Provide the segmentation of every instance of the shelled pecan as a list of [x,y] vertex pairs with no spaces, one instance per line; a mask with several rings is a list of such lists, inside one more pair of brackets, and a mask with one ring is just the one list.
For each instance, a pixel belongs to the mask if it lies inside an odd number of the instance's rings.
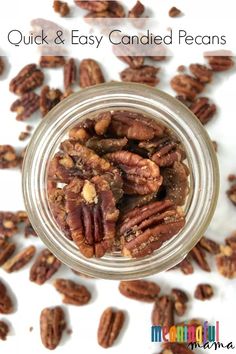
[[185,314],[186,310],[186,304],[188,301],[188,297],[184,291],[180,289],[175,288],[171,290],[171,295],[174,301],[174,307],[175,311],[178,316],[182,316]]
[[215,115],[216,111],[216,105],[212,103],[210,103],[208,98],[206,97],[199,97],[193,101],[189,108],[198,118],[201,122],[202,124],[206,124],[207,122],[211,120],[211,118]]
[[160,288],[156,283],[148,281],[142,280],[136,280],[134,281],[121,281],[119,285],[119,290],[121,294],[131,299],[132,299],[145,302],[154,302],[157,298],[160,291]]
[[65,58],[62,56],[41,56],[39,65],[40,65],[41,68],[56,68],[64,66],[65,62]]
[[62,92],[58,89],[53,89],[48,86],[44,86],[41,91],[40,96],[39,103],[39,107],[43,118],[53,107],[54,107],[61,101],[62,97]]
[[171,86],[173,90],[177,92],[177,94],[191,101],[195,99],[196,95],[202,92],[204,88],[204,84],[197,79],[189,75],[185,74],[180,74],[171,79]]
[[[171,166],[177,161],[181,161],[184,157],[184,153],[179,143],[173,140],[169,137],[162,137],[164,138],[157,139],[153,141],[150,141],[149,146],[150,146],[154,147],[151,149],[154,153],[150,156],[151,160],[155,162],[158,166],[163,167]],[[141,143],[139,146],[144,147],[145,145]]]
[[29,263],[35,254],[36,250],[35,246],[28,246],[9,259],[4,263],[3,268],[5,271],[9,273],[20,270],[22,268],[28,263]]
[[57,306],[58,307],[50,308],[46,308],[41,312],[40,319],[40,327],[41,339],[43,344],[47,349],[51,349],[51,350],[55,349],[58,345],[61,339],[63,332],[66,327],[65,317],[63,309],[61,307]]
[[114,310],[111,308],[107,308],[103,313],[100,319],[97,335],[97,337],[99,345],[105,348],[111,347],[119,335],[121,330],[123,326],[124,320],[125,319],[124,312],[119,310]]
[[175,7],[172,7],[169,11],[168,13],[170,17],[176,17],[180,16],[182,12],[181,11],[181,10]]
[[64,87],[66,90],[71,87],[72,84],[75,83],[76,79],[77,71],[75,60],[72,58],[70,58],[64,65]]
[[159,68],[152,66],[144,65],[138,68],[127,68],[120,73],[120,77],[122,81],[127,82],[133,82],[145,84],[151,86],[156,86],[159,82],[159,78],[157,78],[157,73],[159,72]]
[[36,259],[30,270],[30,281],[37,283],[38,285],[42,285],[56,273],[61,265],[61,262],[47,249],[43,249],[39,255]]
[[[210,55],[210,53],[208,53],[205,57],[213,71],[218,72],[225,71],[230,69],[234,66],[234,62],[231,56],[225,55],[226,56],[220,55]],[[216,54],[218,53],[214,53],[212,54]]]
[[156,326],[161,326],[169,328],[174,325],[174,303],[171,297],[166,295],[163,295],[155,301],[152,313],[152,324]]
[[53,284],[56,290],[63,295],[63,303],[68,304],[76,305],[77,306],[81,306],[86,304],[90,301],[91,295],[87,288],[86,287],[75,282],[70,280],[64,279],[56,279]]
[[203,249],[203,247],[202,249],[198,243],[190,252],[191,257],[193,258],[201,269],[207,272],[211,272],[210,267],[207,261],[205,253]]
[[227,278],[231,279],[236,278],[236,252],[235,248],[230,247],[232,246],[226,245],[228,246],[221,246],[221,251],[220,253],[216,255],[216,262],[217,268],[220,274]]
[[211,82],[213,76],[213,72],[211,69],[204,65],[198,64],[191,64],[189,67],[189,68],[191,72],[199,81],[203,83],[207,83]]
[[16,112],[17,113],[16,120],[21,121],[23,121],[30,117],[31,115],[39,109],[39,97],[36,93],[32,92],[30,92],[23,94],[20,98],[13,102],[13,103],[10,108],[12,112]]
[[4,212],[0,211],[0,239],[1,237],[5,237],[9,238],[16,234],[18,230],[18,225],[17,227],[18,221],[18,219],[16,214],[11,212]]
[[204,238],[203,236],[199,242],[199,245],[205,250],[211,254],[216,254],[220,253],[220,247],[218,243],[204,236]]
[[6,340],[7,336],[9,332],[9,328],[7,323],[4,321],[0,320],[0,340]]
[[15,150],[11,145],[0,145],[0,169],[6,169],[15,167],[19,165],[19,159]]
[[110,0],[108,2],[108,9],[107,7],[108,12],[112,13],[112,14],[114,17],[119,18],[125,17],[125,12],[124,8],[121,4],[120,1]]
[[137,1],[136,3],[133,7],[129,12],[128,15],[129,18],[137,18],[142,17],[140,16],[144,13],[145,9],[144,5],[138,0]]
[[36,64],[31,64],[27,65],[18,73],[16,77],[11,80],[9,85],[10,91],[18,95],[22,95],[25,93],[29,92],[38,87],[41,86],[44,80],[44,75],[42,71],[38,69]]
[[214,294],[213,289],[211,285],[207,284],[198,284],[196,288],[194,293],[194,297],[197,299],[202,300],[200,301],[209,300]]
[[1,280],[0,281],[0,313],[3,314],[9,314],[13,312],[13,308],[14,308],[12,300],[8,293],[6,286],[3,284]]
[[187,256],[184,260],[179,263],[175,268],[180,268],[180,270],[181,270],[183,274],[188,275],[193,273],[194,271],[194,269],[189,256]]
[[144,62],[144,58],[143,56],[139,56],[125,55],[125,53],[117,53],[119,49],[120,48],[116,49],[115,53],[118,58],[129,65],[129,67],[133,69],[137,69],[143,66]]
[[66,16],[70,13],[70,9],[67,3],[67,2],[60,1],[58,0],[54,0],[53,7],[55,12],[59,13],[62,17]]
[[84,59],[80,62],[79,71],[79,83],[81,87],[81,88],[85,88],[91,86],[99,84],[106,82],[105,81],[102,71],[99,65],[95,60],[91,59]]
[[6,241],[0,238],[0,266],[4,264],[11,256],[14,252],[15,251],[16,247],[15,243],[9,242]]
[[89,1],[74,0],[75,4],[80,7],[80,8],[85,9],[89,11],[95,12],[99,12],[107,10],[109,5],[109,1],[101,0],[103,1],[99,1],[93,0],[95,1],[87,0]]

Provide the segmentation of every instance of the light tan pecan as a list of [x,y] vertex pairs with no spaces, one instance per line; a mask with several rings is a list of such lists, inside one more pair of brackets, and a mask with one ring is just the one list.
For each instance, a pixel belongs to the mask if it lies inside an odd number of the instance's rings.
[[0,238],[0,266],[6,262],[11,256],[14,252],[16,248],[16,245],[13,243],[8,242],[3,239]]
[[6,286],[0,281],[0,313],[3,314],[9,314],[13,312],[13,308],[14,308],[12,300],[8,293]]
[[101,69],[99,65],[95,60],[91,59],[83,59],[80,64],[79,69],[79,83],[82,88],[84,88],[95,85],[100,84],[105,82],[105,80]]
[[10,81],[10,86],[9,84],[10,91],[18,95],[21,95],[30,91],[31,91],[37,87],[41,86],[44,80],[44,75],[42,71],[37,68],[36,64],[29,64],[24,67],[17,75],[17,76]]
[[157,298],[160,291],[160,287],[156,283],[148,281],[142,280],[137,280],[133,281],[121,281],[119,285],[119,290],[121,294],[129,298],[140,301],[147,302],[154,302],[156,298]]
[[34,282],[40,285],[44,284],[46,281],[52,277],[52,275],[56,273],[61,265],[61,262],[47,249],[43,249],[39,255],[36,259],[30,270],[30,281]]
[[80,306],[87,304],[90,301],[91,295],[90,293],[86,287],[75,282],[70,280],[64,279],[56,279],[53,284],[56,290],[63,295],[63,303],[68,304],[70,304]]
[[50,308],[46,308],[42,310],[40,317],[40,327],[41,339],[43,344],[46,348],[51,350],[55,349],[58,345],[61,339],[64,330],[66,326],[64,312],[61,307],[57,306],[58,307]]
[[118,337],[123,325],[125,317],[123,311],[118,310],[114,310],[111,308],[107,308],[103,313],[100,319],[97,335],[97,337],[99,345],[105,348],[111,347],[116,339]]
[[35,254],[36,250],[35,246],[28,246],[9,259],[4,263],[3,268],[5,271],[9,273],[20,270],[22,268],[28,263],[29,263]]
[[227,278],[231,279],[236,278],[236,250],[230,246],[229,245],[225,246],[221,246],[221,253],[216,255],[216,262],[217,268],[220,274]]
[[14,148],[10,145],[0,145],[0,169],[4,169],[11,168],[18,166],[20,163],[19,158],[17,155],[15,148]]
[[40,67],[45,68],[56,68],[64,66],[65,62],[65,58],[62,56],[41,56],[40,61]]
[[152,313],[152,324],[156,326],[161,326],[169,328],[174,325],[174,304],[173,300],[170,296],[164,295],[163,295],[155,301],[154,307]]
[[22,97],[13,102],[13,103],[10,108],[12,112],[16,112],[17,113],[16,120],[21,121],[23,121],[30,117],[31,115],[39,109],[39,96],[33,92],[29,92],[22,95]]

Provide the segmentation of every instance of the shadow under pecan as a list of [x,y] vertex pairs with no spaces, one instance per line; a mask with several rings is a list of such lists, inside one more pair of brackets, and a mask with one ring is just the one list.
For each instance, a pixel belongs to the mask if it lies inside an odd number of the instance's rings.
[[15,150],[11,145],[0,145],[0,169],[4,169],[11,168],[18,166],[20,162],[19,163],[19,159]]
[[85,305],[90,301],[91,295],[87,288],[86,287],[75,282],[70,280],[64,279],[56,279],[53,284],[56,290],[63,295],[63,303],[68,304],[79,306]]
[[52,89],[48,87],[50,86],[44,86],[41,91],[39,103],[41,113],[43,117],[54,107],[61,101],[62,97],[62,92],[58,89]]
[[61,262],[47,249],[43,249],[36,259],[30,270],[30,281],[34,282],[40,285],[44,284],[47,280],[51,278],[53,274],[57,272],[61,265]]
[[118,231],[121,239],[122,251],[125,256],[138,257],[142,257],[152,253],[154,251],[162,246],[162,244],[177,234],[183,227],[185,223],[185,219],[181,210],[176,207],[173,202],[166,200],[164,201],[156,201],[142,207],[136,208],[122,216],[119,226]]
[[30,117],[31,115],[39,109],[39,96],[33,92],[29,92],[22,95],[22,97],[13,102],[13,103],[10,108],[12,112],[16,112],[17,113],[16,120],[21,121],[23,121]]
[[8,293],[6,286],[0,281],[0,313],[3,314],[9,314],[13,312],[13,303],[11,298]]
[[41,339],[43,344],[46,348],[51,350],[55,349],[58,345],[61,339],[63,332],[66,327],[65,317],[64,312],[61,307],[57,306],[57,307],[50,308],[46,308],[41,312],[40,319],[40,329]]
[[156,326],[161,326],[169,328],[174,325],[174,303],[171,297],[172,296],[163,295],[155,301],[154,307],[152,313],[152,324]]
[[160,287],[156,283],[148,281],[142,280],[137,280],[133,281],[121,281],[119,285],[119,290],[121,294],[131,299],[132,299],[145,302],[154,302],[156,298],[157,298],[160,291]]
[[114,310],[111,308],[107,308],[103,313],[100,319],[97,335],[97,337],[99,345],[105,348],[111,347],[118,336],[123,326],[124,320],[125,319],[124,312],[119,310]]
[[99,65],[95,60],[91,59],[83,59],[80,64],[79,69],[79,83],[81,88],[85,88],[91,86],[99,84],[106,82],[105,81],[102,71]]
[[108,183],[105,179],[99,176],[95,176],[90,181],[86,180],[84,181],[76,178],[70,182],[70,184],[65,187],[66,209],[68,214],[67,219],[67,223],[70,229],[72,238],[84,256],[90,258],[94,256],[97,257],[102,257],[105,253],[111,249],[115,237],[116,229],[116,222],[119,216],[119,212],[115,205],[115,199]]
[[36,64],[29,64],[24,67],[17,75],[17,76],[10,81],[10,86],[9,84],[10,91],[18,95],[21,95],[30,91],[42,85],[42,84],[44,80],[44,75],[42,71],[38,69]]
[[131,67],[124,70],[120,73],[120,77],[122,81],[127,82],[133,82],[145,84],[151,86],[155,86],[159,83],[160,79],[156,76],[160,69],[156,67],[152,66],[144,65],[137,68],[131,68]]
[[171,85],[172,89],[176,91],[178,95],[182,96],[186,99],[191,101],[195,98],[197,94],[202,92],[204,88],[204,84],[197,79],[189,75],[185,74],[181,74],[174,76],[171,81]]
[[18,221],[18,219],[16,214],[11,212],[0,212],[0,238],[1,236],[9,238],[16,234],[18,230],[18,225],[17,227]]
[[124,183],[123,187],[125,194],[139,194],[143,195],[151,193],[157,191],[162,183],[162,177],[159,168],[155,163],[148,159],[145,159],[138,155],[127,151],[117,151],[119,152],[109,153],[104,156],[122,171],[123,175],[123,179]]
[[0,266],[4,264],[11,256],[14,252],[16,248],[16,245],[13,243],[8,242],[0,238]]

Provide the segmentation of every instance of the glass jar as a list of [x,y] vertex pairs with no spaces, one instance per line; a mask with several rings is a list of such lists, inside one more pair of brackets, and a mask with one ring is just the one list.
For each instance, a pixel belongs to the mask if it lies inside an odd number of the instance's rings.
[[[216,206],[219,187],[219,171],[215,151],[207,133],[196,117],[181,103],[174,98],[163,92],[145,85],[124,83],[109,83],[85,89],[68,97],[55,107],[42,121],[36,130],[27,149],[23,167],[23,191],[26,209],[31,223],[38,235],[51,252],[69,267],[84,274],[98,278],[117,279],[123,280],[140,278],[169,269],[180,262],[201,238],[210,222]],[[173,130],[183,145],[187,154],[188,165],[190,170],[190,190],[185,207],[186,219],[186,224],[179,234],[168,241],[151,255],[138,259],[130,259],[117,254],[106,255],[99,259],[94,258],[88,259],[81,254],[74,242],[66,238],[54,219],[48,203],[46,187],[48,164],[58,148],[61,141],[65,140],[68,131],[82,119],[105,110],[115,110],[124,109],[139,112],[157,120]]]

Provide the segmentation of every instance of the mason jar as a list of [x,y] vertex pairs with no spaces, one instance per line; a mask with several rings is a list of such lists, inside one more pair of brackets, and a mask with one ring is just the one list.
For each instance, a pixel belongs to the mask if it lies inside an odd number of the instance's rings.
[[[25,205],[30,221],[37,234],[49,250],[60,260],[69,267],[86,275],[98,278],[115,279],[123,280],[140,278],[170,269],[182,261],[203,235],[212,218],[216,206],[219,187],[219,176],[218,165],[213,145],[205,129],[194,115],[184,105],[174,98],[160,90],[139,84],[123,83],[109,83],[88,88],[73,94],[59,104],[47,114],[36,130],[27,149],[23,166],[23,190]],[[153,253],[143,258],[127,258],[116,252],[107,254],[101,258],[87,258],[82,255],[75,243],[67,238],[57,224],[50,208],[47,193],[47,179],[49,162],[57,151],[61,142],[66,139],[69,131],[82,120],[106,110],[121,110],[134,111],[150,117],[166,126],[174,133],[185,149],[189,171],[189,182],[190,190],[184,208],[186,223],[182,230]]]

